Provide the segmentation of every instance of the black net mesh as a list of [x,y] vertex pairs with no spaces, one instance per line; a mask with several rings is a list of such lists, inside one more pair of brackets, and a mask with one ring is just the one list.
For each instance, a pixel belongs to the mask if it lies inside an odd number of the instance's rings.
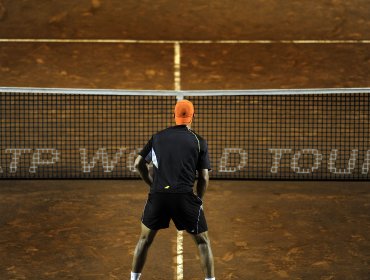
[[309,95],[271,95],[253,96],[243,95],[239,96],[193,97],[189,98],[197,107],[196,118],[193,125],[194,129],[208,140],[215,172],[214,176],[220,178],[289,179],[369,179],[370,147],[369,94],[311,94]]
[[174,97],[145,96],[78,95],[8,93],[0,95],[1,125],[1,163],[2,169],[1,177],[32,178],[123,178],[135,177],[139,175],[134,171],[133,163],[138,151],[147,141],[151,134],[166,127],[171,125],[172,117],[171,112],[174,102]]
[[[370,168],[370,127],[369,93],[277,95],[249,95],[243,95],[199,96],[184,97],[194,102],[196,113],[192,128],[207,140],[213,169],[211,178],[258,179],[368,180]],[[134,169],[133,163],[138,151],[149,139],[152,134],[173,124],[173,109],[176,102],[176,92],[171,96],[68,94],[67,90],[65,94],[37,93],[0,93],[0,178],[139,178]]]

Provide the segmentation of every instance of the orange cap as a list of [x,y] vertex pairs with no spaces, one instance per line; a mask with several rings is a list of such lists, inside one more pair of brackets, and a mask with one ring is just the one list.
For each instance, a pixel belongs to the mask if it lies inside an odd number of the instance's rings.
[[188,100],[186,100],[184,99],[177,102],[174,111],[175,117],[175,121],[177,125],[188,124],[192,122],[192,120],[194,113],[194,108],[192,103]]

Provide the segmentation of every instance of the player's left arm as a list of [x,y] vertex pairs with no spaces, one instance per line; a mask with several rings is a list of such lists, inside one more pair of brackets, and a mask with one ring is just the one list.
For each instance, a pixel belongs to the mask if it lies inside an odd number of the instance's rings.
[[197,194],[200,199],[203,199],[205,193],[207,189],[209,182],[209,171],[211,170],[211,166],[208,151],[208,147],[207,143],[204,139],[200,139],[200,151],[198,159],[197,167],[198,175],[198,181],[196,186]]
[[136,159],[134,165],[135,169],[139,172],[141,178],[150,186],[152,185],[153,181],[153,180],[149,172],[149,169],[146,161],[140,154]]

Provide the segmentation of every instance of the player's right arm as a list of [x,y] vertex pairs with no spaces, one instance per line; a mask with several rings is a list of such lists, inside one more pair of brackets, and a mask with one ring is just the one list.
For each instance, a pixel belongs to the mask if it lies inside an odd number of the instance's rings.
[[151,138],[139,153],[139,154],[135,161],[134,165],[135,169],[139,172],[141,178],[150,186],[152,185],[153,181],[153,180],[149,172],[148,164],[151,162],[152,151],[153,141],[153,135]]
[[140,154],[136,159],[134,165],[135,169],[139,172],[141,178],[150,186],[152,185],[153,181],[153,180],[149,172],[149,169],[146,161]]
[[209,174],[208,169],[200,169],[202,170],[198,170],[198,179],[196,187],[197,196],[202,200],[207,189],[209,182]]

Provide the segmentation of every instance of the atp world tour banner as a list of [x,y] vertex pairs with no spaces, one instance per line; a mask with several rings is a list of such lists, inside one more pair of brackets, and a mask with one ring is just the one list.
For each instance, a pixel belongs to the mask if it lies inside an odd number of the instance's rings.
[[173,112],[177,100],[185,98],[193,102],[196,111],[190,128],[206,140],[212,167],[211,178],[239,179],[306,180],[369,180],[370,150],[370,89],[232,91],[211,91],[203,92],[91,90],[12,88],[0,88],[0,178],[139,178],[133,164],[140,150],[156,132],[174,125]]
[[[219,153],[220,157],[215,159],[216,153],[210,152],[212,164],[212,177],[235,177],[249,179],[278,178],[291,179],[308,179],[316,178],[315,172],[323,179],[345,179],[351,178],[370,179],[369,173],[370,165],[370,149],[361,155],[357,149],[352,149],[343,159],[339,149],[332,148],[327,155],[314,148],[307,148],[296,150],[289,148],[270,148],[265,151],[261,150],[250,153],[244,148],[226,147]],[[79,177],[83,178],[138,177],[134,165],[134,161],[141,148],[107,148],[103,147],[90,152],[87,148],[80,148],[75,151],[73,159],[70,151],[68,156],[63,155],[63,151],[53,148],[7,148],[1,151],[2,162],[0,168],[0,177],[7,178],[35,177],[58,178]],[[266,157],[266,163],[257,163]]]

